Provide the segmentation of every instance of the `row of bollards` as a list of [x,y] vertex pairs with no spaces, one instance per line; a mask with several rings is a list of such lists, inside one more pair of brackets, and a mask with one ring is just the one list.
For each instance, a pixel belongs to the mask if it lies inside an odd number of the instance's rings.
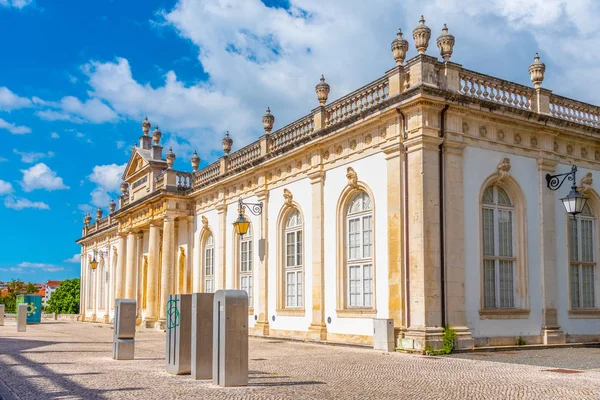
[[[26,332],[28,312],[28,307],[31,307],[31,305],[26,303],[18,303],[17,306],[17,332]],[[4,321],[5,305],[0,304],[0,326],[4,326]]]

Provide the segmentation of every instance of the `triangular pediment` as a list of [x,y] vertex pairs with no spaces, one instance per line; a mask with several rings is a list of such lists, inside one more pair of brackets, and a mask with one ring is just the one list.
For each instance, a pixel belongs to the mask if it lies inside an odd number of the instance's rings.
[[135,148],[124,171],[123,180],[127,182],[130,177],[137,174],[140,171],[146,169],[149,163]]

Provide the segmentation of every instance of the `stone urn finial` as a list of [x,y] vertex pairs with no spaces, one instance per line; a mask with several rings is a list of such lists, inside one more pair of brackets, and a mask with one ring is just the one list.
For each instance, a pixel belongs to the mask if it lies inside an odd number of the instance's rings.
[[190,156],[190,160],[192,167],[192,168],[195,173],[198,169],[200,162],[201,161],[199,156],[198,156],[196,151],[195,150],[191,158]]
[[422,15],[418,25],[413,31],[413,38],[415,42],[415,46],[419,54],[425,54],[428,47],[431,34],[431,29],[425,25],[425,21],[423,15]]
[[152,133],[153,142],[155,146],[158,146],[162,135],[161,131],[159,129],[158,125],[155,125],[155,128],[153,132]]
[[269,107],[268,107],[265,114],[262,118],[264,129],[267,134],[270,134],[274,124],[275,118],[271,113]]
[[176,156],[174,152],[172,151],[172,147],[170,147],[168,152],[166,155],[166,160],[168,168],[169,169],[171,169],[176,158]]
[[227,131],[225,136],[222,141],[222,145],[225,155],[228,155],[230,152],[233,144],[233,140],[230,138],[229,133],[228,131]]
[[92,218],[90,214],[88,212],[83,218],[84,226],[88,227],[91,222]]
[[149,121],[147,116],[146,116],[143,121],[142,124],[142,130],[144,134],[144,136],[147,136],[149,132],[151,125]]
[[127,193],[128,190],[128,186],[127,182],[123,182],[120,184],[120,188],[123,196]]
[[534,62],[529,66],[529,73],[531,78],[532,84],[533,82],[535,88],[540,88],[543,81],[546,68],[545,64],[541,60],[537,52],[534,58]]
[[445,62],[449,61],[452,55],[455,42],[455,38],[453,35],[449,34],[448,29],[446,23],[442,29],[442,33],[437,39],[437,45],[440,50],[440,54],[442,58],[443,58]]
[[114,212],[116,208],[116,204],[114,200],[112,198],[109,203],[109,212],[112,213]]
[[330,85],[325,82],[325,79],[323,75],[322,75],[320,79],[320,82],[316,85],[315,90],[317,94],[320,105],[322,106],[326,104],[328,97],[329,92],[330,94]]
[[392,52],[397,65],[403,65],[409,46],[408,41],[403,38],[402,29],[398,29],[397,38],[392,42],[391,47]]
[[102,218],[103,212],[101,208],[99,206],[96,211],[96,220],[98,221]]

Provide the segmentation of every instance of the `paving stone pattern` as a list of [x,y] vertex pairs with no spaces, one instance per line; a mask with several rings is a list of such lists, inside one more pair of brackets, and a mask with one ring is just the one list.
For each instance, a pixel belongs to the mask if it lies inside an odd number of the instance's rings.
[[[474,356],[469,359],[449,357],[429,357],[396,353],[388,354],[367,349],[257,338],[250,338],[250,369],[249,388],[218,388],[209,381],[194,381],[188,376],[174,376],[165,372],[164,351],[164,332],[143,329],[136,334],[135,361],[116,361],[111,358],[112,329],[105,325],[56,321],[29,326],[27,332],[17,334],[13,320],[4,325],[0,327],[0,386],[8,387],[17,399],[212,399],[600,399],[600,372],[593,370],[599,362],[588,364],[594,368],[578,373],[560,373],[548,371],[549,367],[567,368],[577,364],[529,365],[488,361],[490,357]],[[549,350],[554,358],[569,357],[572,349]],[[586,355],[585,348],[582,353],[573,356],[580,359]]]

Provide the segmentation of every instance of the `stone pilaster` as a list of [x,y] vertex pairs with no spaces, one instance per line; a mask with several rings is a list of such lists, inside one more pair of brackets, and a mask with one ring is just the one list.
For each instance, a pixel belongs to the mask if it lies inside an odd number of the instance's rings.
[[85,246],[83,246],[82,251],[80,255],[80,277],[81,275],[80,284],[80,320],[81,322],[85,321],[85,314],[87,297],[86,290],[87,280],[88,279],[86,272],[86,266],[87,258],[85,250]]
[[143,290],[142,286],[143,272],[143,262],[142,258],[143,248],[143,242],[144,232],[140,232],[136,234],[136,277],[135,294],[137,309],[137,315],[136,324],[137,326],[141,325],[142,321],[142,306],[143,308],[142,300]]
[[[183,294],[187,293],[186,286],[186,276],[188,268],[187,265],[191,256],[189,252],[191,248],[189,246],[186,250],[184,246],[185,253],[183,268],[181,268],[181,253],[179,245],[176,246],[175,261],[176,278],[175,283],[175,293],[179,294]],[[187,216],[183,218],[179,218],[178,221],[177,232],[185,232],[186,236],[189,232]],[[182,240],[178,240],[178,244],[184,241]]]
[[168,295],[174,293],[174,276],[175,246],[175,222],[174,217],[169,216],[164,218],[163,227],[162,260],[161,292],[160,297],[159,321],[162,327],[166,320],[166,306]]
[[557,308],[558,286],[557,278],[556,245],[555,201],[554,192],[547,188],[545,176],[547,173],[556,174],[556,161],[545,159],[538,159],[538,179],[540,206],[539,208],[540,214],[540,228],[541,232],[540,241],[540,253],[542,280],[543,314],[542,319],[542,333],[544,344],[566,343],[565,336],[558,323]]
[[224,201],[223,203],[216,206],[218,214],[219,227],[218,236],[219,234],[218,247],[218,255],[217,253],[218,262],[216,265],[218,268],[218,273],[215,282],[215,290],[222,290],[226,289],[226,243],[227,237],[226,233],[227,227],[227,206]]
[[[312,296],[312,319],[306,336],[311,339],[327,340],[327,327],[325,323],[324,264],[324,188],[325,171],[320,170],[308,175],[311,183],[312,203],[312,231],[310,236],[312,243],[312,286],[311,290]],[[313,154],[313,160],[320,164],[320,154]]]
[[199,261],[195,250],[197,245],[194,234],[195,230],[195,223],[196,219],[195,216],[187,216],[188,230],[188,250],[187,259],[186,274],[185,283],[186,293],[193,293],[193,272],[197,267]]
[[158,311],[160,302],[159,297],[159,265],[160,233],[160,229],[154,222],[150,224],[149,231],[148,269],[147,286],[144,290],[146,291],[146,327],[153,327],[158,319],[159,311]]
[[[263,203],[262,213],[259,217],[259,259],[257,275],[258,275],[258,301],[254,309],[258,318],[253,329],[253,334],[261,336],[269,336],[269,331],[268,292],[268,241],[265,239],[268,238],[268,213],[269,191],[265,189],[257,192],[257,197],[258,201]],[[263,180],[262,176],[260,179]]]
[[100,253],[99,252],[97,257],[98,265],[96,269],[92,273],[95,277],[95,285],[94,308],[94,315],[98,316],[98,311],[101,307],[102,303],[101,291],[102,279],[102,269],[105,267],[101,263],[103,264],[103,261],[101,261]]
[[126,258],[126,235],[121,233],[118,240],[117,247],[117,264],[115,280],[115,300],[125,298],[125,280]]
[[469,349],[474,347],[474,341],[471,333],[466,324],[465,284],[465,272],[464,267],[465,263],[464,250],[465,237],[464,233],[463,174],[463,152],[466,145],[459,142],[445,141],[444,146],[444,192],[445,262],[446,266],[445,275],[445,284],[447,319],[447,324],[457,332],[457,348],[462,349]]
[[134,232],[130,231],[127,236],[126,264],[125,291],[125,298],[135,300],[136,296],[135,292],[136,286],[136,269],[137,265],[136,260],[137,259],[136,252],[136,236]]

